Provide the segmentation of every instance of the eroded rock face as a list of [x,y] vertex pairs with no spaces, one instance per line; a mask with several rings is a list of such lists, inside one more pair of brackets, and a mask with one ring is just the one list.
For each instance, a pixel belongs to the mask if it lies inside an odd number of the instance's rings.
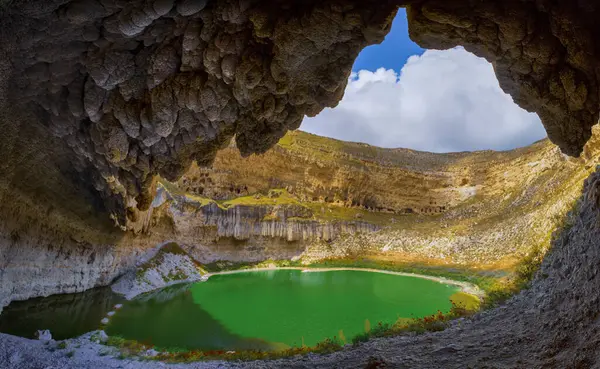
[[[21,0],[1,7],[2,74],[12,109],[30,114],[25,124],[38,125],[60,140],[74,176],[87,178],[84,184],[100,194],[107,210],[121,228],[149,207],[154,174],[173,180],[183,173],[193,159],[204,165],[211,163],[216,151],[234,136],[242,154],[261,153],[271,147],[288,130],[297,128],[305,115],[312,116],[340,101],[354,58],[364,46],[383,40],[398,6],[408,6],[411,37],[424,47],[443,48],[461,45],[493,62],[502,87],[511,94],[518,104],[540,115],[551,139],[568,154],[578,156],[598,115],[598,89],[595,21],[598,10],[594,1],[478,1],[404,0],[368,1],[198,0],[72,0]],[[2,142],[15,139],[9,134]]]
[[2,40],[11,61],[10,95],[21,107],[35,112],[36,120],[29,123],[45,125],[52,135],[60,138],[72,151],[72,165],[77,172],[89,174],[90,185],[100,192],[116,223],[125,227],[127,215],[134,219],[138,210],[146,210],[150,202],[152,178],[156,173],[174,181],[194,159],[205,165],[211,162],[217,150],[236,135],[236,142],[245,155],[263,152],[269,148],[288,130],[298,128],[304,115],[315,115],[325,107],[336,105],[343,93],[353,60],[364,46],[382,40],[388,29],[396,7],[390,2],[344,4],[328,1],[308,4],[243,0],[208,1],[166,0],[144,1],[77,0],[73,1],[23,1],[6,8],[2,18],[6,23]]
[[516,103],[527,110],[537,112],[546,128],[549,138],[570,156],[578,156],[591,134],[591,127],[598,121],[598,44],[600,40],[597,27],[593,26],[599,10],[597,2],[589,0],[577,1],[454,1],[427,0],[417,2],[407,8],[411,37],[424,48],[448,48],[460,45],[493,63],[501,87],[512,96]]

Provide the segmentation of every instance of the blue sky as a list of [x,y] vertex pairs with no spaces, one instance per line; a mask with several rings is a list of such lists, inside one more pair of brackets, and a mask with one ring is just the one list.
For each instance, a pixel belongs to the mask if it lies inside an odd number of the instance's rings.
[[459,47],[448,50],[423,50],[409,39],[405,9],[400,9],[389,34],[381,44],[367,47],[359,55],[356,61],[343,98],[336,108],[324,110],[314,118],[305,118],[300,129],[320,135],[348,141],[363,142],[382,147],[400,147],[433,152],[450,152],[484,150],[506,150],[528,145],[546,136],[545,132],[537,115],[523,110],[514,103],[511,97],[503,92],[499,85],[491,64]]
[[378,68],[393,69],[399,72],[411,55],[421,55],[425,50],[421,48],[409,38],[406,12],[404,8],[400,8],[392,24],[392,29],[381,44],[368,46],[360,53],[353,66],[353,71],[367,70],[375,72]]

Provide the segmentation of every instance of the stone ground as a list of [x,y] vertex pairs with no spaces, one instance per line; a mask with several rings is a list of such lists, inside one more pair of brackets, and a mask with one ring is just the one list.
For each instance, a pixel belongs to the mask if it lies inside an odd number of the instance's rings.
[[45,344],[41,342],[0,334],[0,368],[7,368],[139,368],[322,368],[363,368],[367,367],[418,368],[600,368],[600,289],[600,246],[600,228],[598,224],[598,203],[600,176],[597,172],[587,180],[584,194],[572,226],[561,233],[556,239],[552,253],[547,256],[531,287],[496,309],[480,313],[470,320],[461,322],[442,332],[375,340],[328,355],[295,356],[284,360],[255,362],[202,362],[187,364],[170,364],[117,359],[115,350],[90,342],[89,335],[70,340],[66,350],[53,350],[55,343]]

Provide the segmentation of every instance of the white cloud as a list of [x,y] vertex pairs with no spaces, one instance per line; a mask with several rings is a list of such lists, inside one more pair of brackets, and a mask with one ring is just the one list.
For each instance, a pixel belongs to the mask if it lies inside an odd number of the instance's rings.
[[383,147],[402,147],[437,152],[446,152],[489,149],[504,150],[527,145],[547,135],[537,115],[520,109],[500,88],[492,67],[485,59],[479,58],[460,47],[444,51],[428,50],[421,56],[411,56],[399,75],[393,70],[379,69],[375,72],[363,70],[352,74],[342,100],[336,108],[325,110],[316,117],[305,119],[300,129],[310,132],[343,140],[364,142]]

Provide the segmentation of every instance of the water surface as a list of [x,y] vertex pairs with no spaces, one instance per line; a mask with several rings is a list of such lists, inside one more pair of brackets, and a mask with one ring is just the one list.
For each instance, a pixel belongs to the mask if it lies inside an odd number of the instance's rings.
[[47,297],[34,298],[24,301],[15,301],[5,307],[0,315],[0,332],[34,339],[34,335],[38,330],[49,329],[54,339],[58,340],[75,337],[100,328],[100,321],[116,304],[125,300],[111,291],[109,287],[91,289],[81,293],[54,295]]
[[258,349],[266,350],[305,345],[311,346],[326,338],[335,336],[345,338],[348,342],[356,335],[364,332],[366,326],[373,326],[379,322],[394,323],[398,318],[420,317],[433,314],[439,310],[446,313],[451,307],[450,296],[458,291],[458,287],[420,278],[371,272],[346,270],[318,272],[303,272],[299,270],[271,270],[213,276],[206,282],[175,286],[148,294],[127,303],[112,319],[106,330],[109,335],[118,335],[161,347],[175,347],[185,349],[221,349],[225,350]]

